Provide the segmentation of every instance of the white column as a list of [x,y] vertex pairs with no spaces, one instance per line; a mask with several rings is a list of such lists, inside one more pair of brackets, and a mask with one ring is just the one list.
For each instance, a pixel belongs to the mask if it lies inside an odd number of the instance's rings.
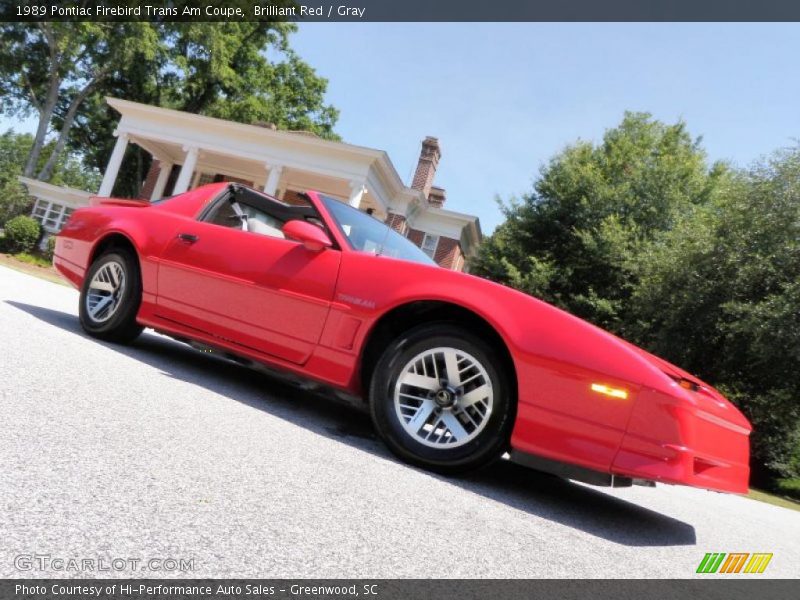
[[159,161],[160,171],[150,197],[151,201],[159,199],[163,197],[165,188],[169,178],[173,165],[171,162],[163,161]]
[[355,208],[360,208],[361,199],[366,192],[366,187],[363,181],[350,181],[350,188],[351,192],[348,201],[350,205]]
[[264,192],[270,196],[274,196],[277,190],[279,182],[283,169],[283,165],[271,165],[267,164],[266,168],[270,170],[264,187]]
[[117,134],[117,139],[104,175],[102,182],[98,191],[98,196],[105,197],[109,196],[112,192],[128,144],[129,138],[127,132],[121,132]]
[[197,162],[199,151],[197,147],[184,147],[184,149],[187,153],[178,178],[174,186],[173,194],[179,194],[188,190]]

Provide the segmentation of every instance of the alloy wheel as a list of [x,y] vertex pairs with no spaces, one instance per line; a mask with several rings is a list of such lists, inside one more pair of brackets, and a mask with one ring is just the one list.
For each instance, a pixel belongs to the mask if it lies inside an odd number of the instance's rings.
[[119,307],[126,283],[124,267],[119,262],[112,260],[103,265],[94,275],[89,284],[86,296],[86,310],[90,318],[97,323],[103,323],[109,320],[115,313]]
[[464,351],[450,347],[437,347],[420,353],[410,360],[401,371],[394,388],[394,402],[396,413],[404,429],[418,442],[429,447],[440,449],[462,446],[477,437],[485,429],[491,414],[494,398],[491,380],[486,369],[476,358]]

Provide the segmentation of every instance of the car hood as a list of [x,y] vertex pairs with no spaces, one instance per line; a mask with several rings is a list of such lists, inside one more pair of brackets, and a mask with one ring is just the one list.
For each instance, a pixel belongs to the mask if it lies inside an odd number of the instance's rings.
[[[575,339],[590,340],[593,345],[607,346],[607,358],[611,357],[616,366],[633,363],[648,367],[649,375],[640,369],[632,371],[625,369],[629,376],[632,372],[639,375],[625,379],[645,386],[654,385],[663,391],[671,390],[669,394],[687,399],[702,410],[748,431],[752,429],[749,422],[733,403],[711,385],[685,370],[654,354],[597,326],[532,296],[502,285],[481,279],[482,283],[498,298],[507,298],[518,315],[525,315],[527,311],[522,308],[523,303],[536,311],[540,318],[527,321],[526,332],[532,336],[538,336],[546,331],[551,333],[556,330],[567,336],[573,335]],[[576,357],[581,354],[582,348],[572,348],[572,356]],[[546,321],[551,325],[548,330],[542,327],[539,321]],[[464,275],[473,279],[480,279],[470,275]],[[656,372],[662,376],[653,378]]]

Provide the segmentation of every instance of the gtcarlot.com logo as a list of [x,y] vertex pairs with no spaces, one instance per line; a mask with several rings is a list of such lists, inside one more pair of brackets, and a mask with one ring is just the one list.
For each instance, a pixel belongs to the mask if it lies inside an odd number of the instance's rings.
[[765,571],[773,556],[771,553],[706,553],[695,572],[706,574],[735,574],[742,573],[759,574]]
[[195,570],[195,559],[175,558],[149,558],[145,559],[133,557],[91,558],[65,557],[53,556],[49,554],[21,554],[14,557],[14,565],[17,570],[24,571],[51,571],[72,573],[93,572],[129,572],[133,571],[148,572],[190,572]]

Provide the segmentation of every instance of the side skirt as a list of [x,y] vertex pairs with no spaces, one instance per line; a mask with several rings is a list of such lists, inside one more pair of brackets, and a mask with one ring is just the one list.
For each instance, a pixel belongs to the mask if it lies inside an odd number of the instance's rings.
[[271,367],[264,363],[252,359],[246,356],[232,352],[225,348],[186,337],[163,329],[154,328],[156,332],[183,343],[200,352],[212,354],[242,366],[262,373],[270,377],[313,394],[321,396],[338,403],[347,405],[363,412],[366,411],[367,404],[360,396],[356,396],[321,382],[295,374],[289,371]]
[[563,462],[557,461],[511,449],[510,457],[513,462],[532,469],[552,474],[557,476],[598,486],[613,487],[629,487],[633,485],[633,480],[629,478],[594,470]]

